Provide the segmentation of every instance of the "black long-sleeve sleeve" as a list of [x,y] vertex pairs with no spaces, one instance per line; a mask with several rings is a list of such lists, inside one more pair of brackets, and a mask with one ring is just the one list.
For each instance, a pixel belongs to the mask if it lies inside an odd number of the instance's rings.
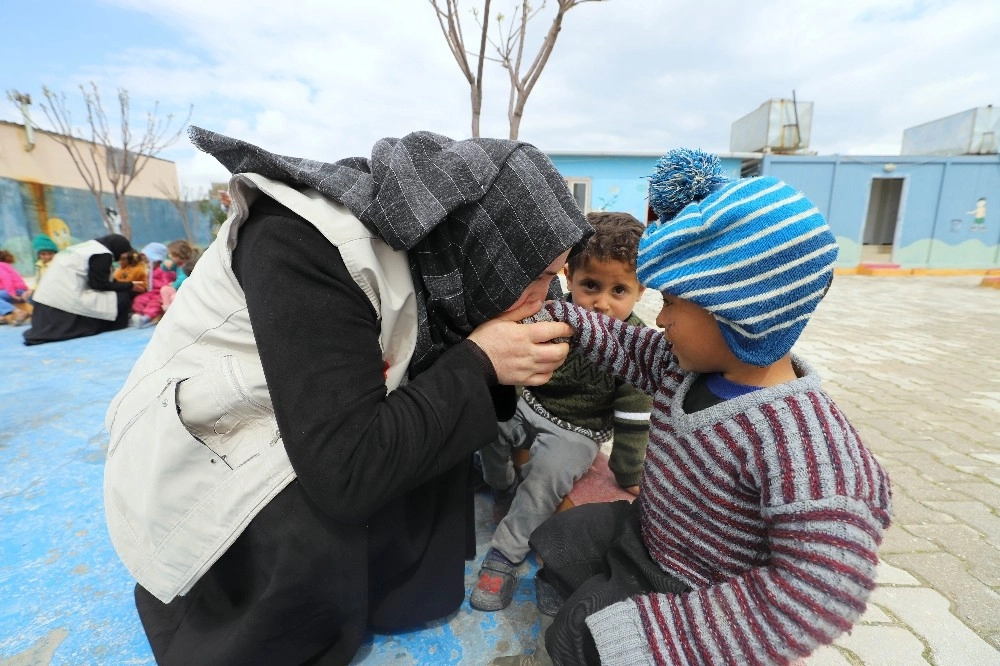
[[120,282],[111,278],[114,259],[111,254],[101,253],[90,256],[88,263],[88,272],[87,279],[89,288],[98,291],[131,291],[133,287],[132,282]]
[[245,292],[250,317],[284,445],[303,489],[323,511],[338,521],[360,523],[387,502],[451,468],[496,437],[496,416],[486,376],[473,342],[456,344],[416,378],[386,395],[378,322],[370,302],[348,273],[338,251],[311,225],[269,199],[260,201],[241,230],[232,267]]

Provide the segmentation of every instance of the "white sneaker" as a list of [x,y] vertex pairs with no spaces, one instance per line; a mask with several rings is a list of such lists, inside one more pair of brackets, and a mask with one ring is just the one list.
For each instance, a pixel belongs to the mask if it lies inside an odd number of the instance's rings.
[[147,316],[135,313],[130,315],[129,326],[138,328],[142,328],[148,325],[151,319]]

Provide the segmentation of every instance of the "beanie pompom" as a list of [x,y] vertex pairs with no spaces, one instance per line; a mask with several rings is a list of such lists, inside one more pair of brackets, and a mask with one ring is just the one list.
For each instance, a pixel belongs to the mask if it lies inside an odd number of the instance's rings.
[[649,204],[662,221],[668,221],[673,218],[686,206],[695,201],[700,201],[730,181],[724,174],[719,157],[699,150],[679,148],[671,151],[658,160],[653,174],[649,180]]

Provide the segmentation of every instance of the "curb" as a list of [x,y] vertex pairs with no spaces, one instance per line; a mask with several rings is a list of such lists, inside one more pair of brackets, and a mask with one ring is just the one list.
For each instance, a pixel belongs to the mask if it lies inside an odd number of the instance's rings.
[[[859,275],[875,277],[946,277],[985,276],[982,286],[994,286],[994,282],[1000,279],[1000,268],[991,268],[967,269],[955,268],[951,269],[943,268],[902,268],[897,264],[861,264],[855,267],[839,267],[834,269],[834,275]],[[991,284],[986,284],[988,279]],[[1000,288],[999,284],[996,288]]]

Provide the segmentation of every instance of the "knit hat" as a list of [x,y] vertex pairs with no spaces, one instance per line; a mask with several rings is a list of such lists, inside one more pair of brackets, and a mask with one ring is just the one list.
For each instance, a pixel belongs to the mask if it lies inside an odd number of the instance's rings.
[[166,246],[161,243],[156,242],[152,242],[143,247],[141,251],[149,260],[153,264],[164,261],[167,257],[168,253]]
[[35,256],[37,257],[38,253],[42,251],[47,251],[58,252],[58,247],[52,239],[47,234],[37,234],[32,240],[32,245]]
[[831,281],[838,250],[837,241],[816,206],[800,192],[780,180],[768,176],[731,180],[724,177],[717,156],[679,148],[662,157],[650,182],[650,204],[660,217],[648,226],[640,242],[637,273],[642,284],[696,304],[713,314],[730,349],[743,362],[762,367],[776,362],[791,349]]

